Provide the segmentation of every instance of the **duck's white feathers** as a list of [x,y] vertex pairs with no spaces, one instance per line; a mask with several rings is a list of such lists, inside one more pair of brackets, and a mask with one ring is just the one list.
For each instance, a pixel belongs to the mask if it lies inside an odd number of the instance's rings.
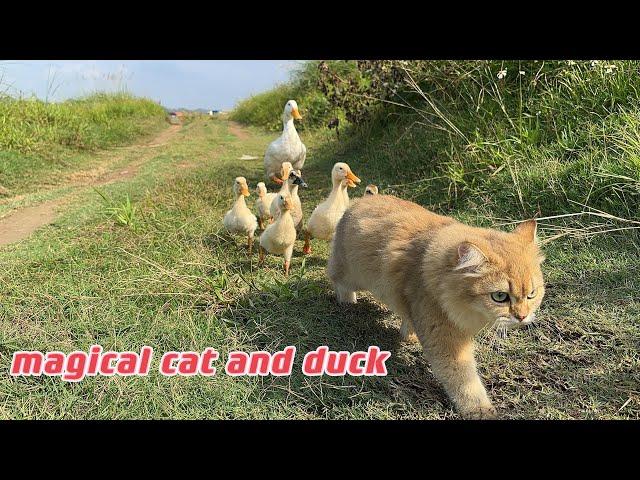
[[294,125],[294,121],[286,106],[283,115],[283,130],[281,136],[269,144],[265,153],[264,163],[266,178],[271,179],[273,175],[280,177],[283,162],[290,162],[296,170],[303,168],[306,157],[306,146],[302,143]]
[[[292,257],[293,249],[297,234],[292,216],[290,210],[281,210],[281,206],[277,205],[280,212],[277,219],[265,229],[260,238],[260,244],[262,248],[270,253],[284,256],[285,264],[287,266]],[[274,203],[278,204],[277,199]]]
[[254,233],[258,226],[257,218],[246,205],[244,195],[239,195],[233,206],[225,215],[223,221],[224,226],[231,234],[243,234],[253,236]]
[[315,238],[330,241],[334,234],[336,226],[349,205],[349,201],[346,183],[342,182],[339,185],[335,186],[328,198],[321,203],[316,207],[307,221],[306,230]]

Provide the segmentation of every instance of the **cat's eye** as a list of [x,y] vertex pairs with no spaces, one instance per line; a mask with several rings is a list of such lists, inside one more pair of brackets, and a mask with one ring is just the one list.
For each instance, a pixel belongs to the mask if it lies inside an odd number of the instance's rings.
[[536,297],[537,293],[537,289],[535,287],[527,296],[528,299],[532,299]]
[[504,292],[495,292],[491,293],[491,295],[492,300],[499,303],[503,303],[509,300],[509,296],[508,293]]

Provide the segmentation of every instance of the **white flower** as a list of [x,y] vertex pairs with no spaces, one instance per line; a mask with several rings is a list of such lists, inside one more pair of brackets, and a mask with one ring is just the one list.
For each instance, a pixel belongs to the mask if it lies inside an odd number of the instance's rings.
[[524,70],[520,70],[519,73],[519,75],[525,75],[525,71]]
[[618,67],[616,65],[612,64],[611,65],[607,65],[605,71],[606,74],[612,74],[614,70],[616,70]]
[[504,69],[499,71],[497,75],[498,80],[499,79],[502,79],[506,77],[507,73],[507,69],[506,68]]
[[569,66],[573,66],[577,64],[576,63],[574,60],[569,60],[568,63]]
[[593,60],[590,62],[591,66],[591,67],[595,67],[600,63],[599,60]]

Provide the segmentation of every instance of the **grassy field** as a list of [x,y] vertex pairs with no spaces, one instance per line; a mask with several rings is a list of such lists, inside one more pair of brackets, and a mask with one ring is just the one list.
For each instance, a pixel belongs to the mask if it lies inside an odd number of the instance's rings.
[[[458,418],[441,388],[432,376],[419,346],[400,342],[397,317],[369,298],[347,308],[337,305],[325,276],[327,245],[314,240],[312,257],[301,257],[302,241],[297,243],[289,279],[282,276],[280,258],[269,256],[265,268],[257,268],[257,253],[248,258],[242,239],[228,238],[222,231],[222,217],[231,204],[231,181],[236,175],[246,176],[252,189],[263,179],[262,154],[274,135],[252,127],[246,140],[232,135],[226,120],[202,118],[193,121],[141,166],[136,177],[94,189],[79,189],[57,222],[42,229],[21,243],[0,248],[0,370],[7,372],[12,351],[20,349],[73,351],[98,343],[106,349],[134,350],[149,344],[155,351],[219,349],[222,359],[229,350],[273,350],[296,344],[299,354],[291,378],[163,377],[153,371],[147,378],[94,377],[73,385],[54,378],[0,378],[0,418],[409,418]],[[544,271],[549,287],[536,326],[499,338],[489,329],[479,337],[478,363],[493,402],[505,418],[640,418],[640,374],[638,352],[640,305],[637,290],[640,243],[637,236],[621,230],[584,239],[569,235],[547,243]],[[447,183],[429,190],[423,182],[425,171],[401,170],[399,161],[412,152],[398,152],[397,135],[377,135],[375,143],[357,136],[337,142],[331,132],[320,130],[303,136],[309,150],[304,175],[310,188],[300,192],[306,216],[330,190],[329,170],[335,161],[346,161],[365,184],[371,181],[406,198],[414,198],[443,212],[476,224],[495,225],[529,215],[508,203],[488,202],[469,194],[449,195]],[[392,351],[387,378],[307,378],[298,371],[303,353],[324,344],[335,350],[365,350],[371,344]],[[426,158],[436,156],[441,143],[419,143]],[[256,155],[259,160],[238,160],[243,154]],[[540,234],[547,240],[556,232],[549,228]],[[364,193],[361,186],[350,193],[354,196]],[[517,200],[517,191],[504,194]]]
[[126,145],[153,135],[166,126],[164,108],[149,100],[133,97],[126,94],[98,94],[57,103],[49,103],[36,99],[18,99],[0,96],[0,196],[18,195],[40,191],[58,183],[71,173],[81,168],[88,168],[100,165],[100,157],[95,154],[101,150]]

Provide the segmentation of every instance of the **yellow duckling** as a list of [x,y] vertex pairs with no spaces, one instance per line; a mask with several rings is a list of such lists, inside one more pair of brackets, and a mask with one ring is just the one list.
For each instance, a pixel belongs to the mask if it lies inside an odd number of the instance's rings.
[[379,190],[377,186],[373,184],[369,184],[368,186],[367,184],[365,191],[364,196],[371,195],[377,195],[379,192]]
[[351,170],[348,164],[341,162],[337,162],[334,166],[331,174],[333,187],[329,197],[315,208],[308,221],[305,230],[305,244],[302,253],[307,254],[311,253],[310,241],[311,237],[329,241],[332,239],[337,225],[343,214],[349,205],[349,201],[347,191],[347,187],[354,187],[361,181]]
[[[278,194],[287,195],[291,197],[292,201],[292,205],[291,212],[297,232],[301,229],[303,222],[303,216],[301,202],[297,192],[300,185],[304,187],[308,186],[302,178],[300,170],[294,170],[290,162],[284,162],[282,166],[282,179],[285,180]],[[270,209],[271,216],[275,221],[280,213],[276,203],[272,202]]]
[[299,186],[307,187],[307,185],[302,178],[301,170],[296,170],[295,173],[297,177],[294,181],[290,191],[292,202],[292,207],[291,211],[297,233],[302,229],[303,223],[303,213],[300,198],[298,194],[298,190]]
[[265,229],[265,221],[270,221],[272,218],[270,211],[271,205],[277,194],[268,192],[264,182],[258,182],[256,189],[256,193],[258,197],[256,204],[258,221],[260,229]]
[[273,203],[277,207],[280,212],[277,219],[264,230],[260,237],[260,245],[259,264],[264,263],[264,251],[284,256],[284,274],[288,275],[293,249],[296,238],[296,232],[293,218],[291,214],[292,205],[292,201],[290,196],[286,194],[278,194]]
[[245,197],[250,196],[247,181],[245,177],[236,177],[234,181],[233,188],[235,199],[233,206],[225,215],[223,220],[223,224],[227,231],[232,234],[240,234],[247,235],[248,241],[248,247],[249,255],[251,255],[252,251],[254,233],[258,226],[256,217],[245,204]]

